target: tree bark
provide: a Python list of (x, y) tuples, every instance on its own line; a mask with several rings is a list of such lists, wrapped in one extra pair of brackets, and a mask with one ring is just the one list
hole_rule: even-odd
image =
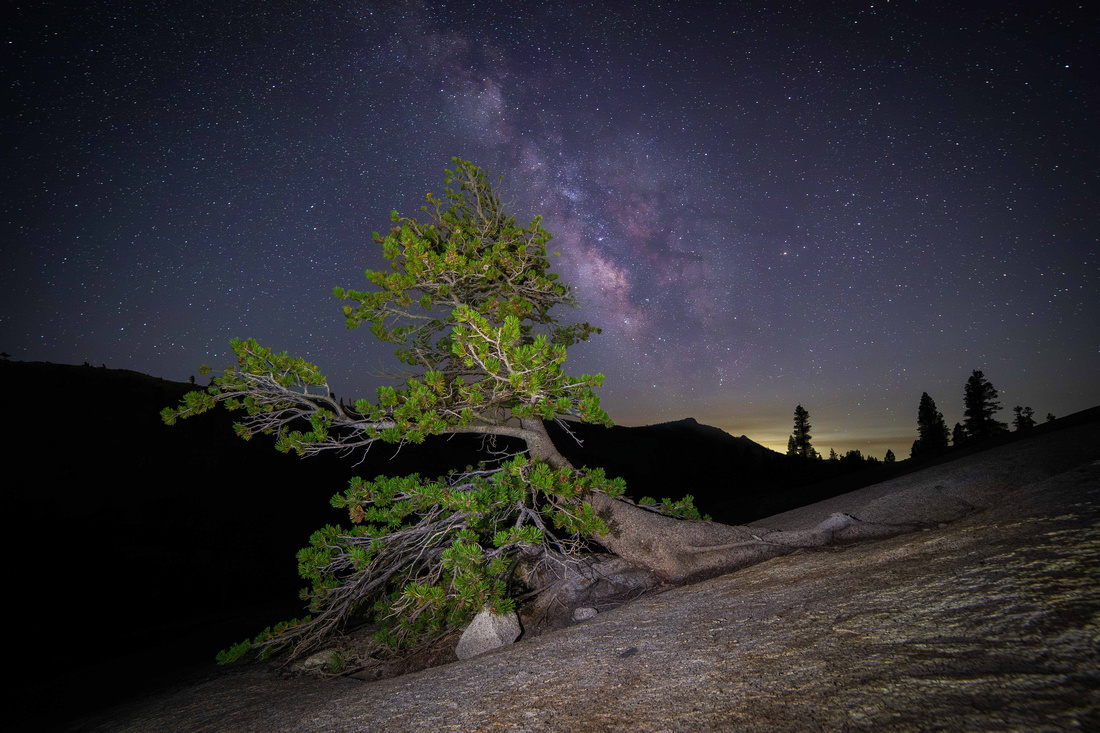
[[(746, 527), (737, 527), (708, 522), (681, 520), (656, 513), (600, 493), (593, 493), (586, 498), (608, 527), (608, 533), (596, 537), (597, 541), (611, 552), (654, 573), (663, 581), (681, 583), (719, 574), (760, 559), (791, 551), (782, 546), (763, 542)], [(572, 467), (570, 462), (558, 451), (541, 420), (537, 418), (524, 418), (521, 422), (530, 456), (548, 463), (554, 467)], [(742, 546), (752, 546), (756, 552), (734, 552)], [(738, 558), (748, 553), (755, 559), (739, 562)], [(713, 546), (724, 548), (714, 551), (705, 549)]]

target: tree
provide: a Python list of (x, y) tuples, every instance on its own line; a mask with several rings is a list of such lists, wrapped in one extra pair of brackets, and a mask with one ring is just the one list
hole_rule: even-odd
[(841, 459), (841, 463), (846, 464), (862, 464), (864, 461), (864, 457), (859, 449), (852, 449), (847, 451)]
[(1007, 431), (1007, 425), (995, 420), (994, 414), (1003, 408), (997, 401), (998, 393), (980, 370), (974, 370), (964, 388), (964, 423), (968, 438), (974, 440), (986, 440)]
[(896, 457), (892, 450), (888, 449), (884, 457), (883, 462), (887, 464), (892, 464), (896, 462)]
[(1052, 422), (1056, 420), (1056, 418), (1054, 414), (1048, 412), (1045, 419), (1046, 422)]
[(959, 448), (967, 442), (967, 436), (965, 428), (959, 423), (957, 421), (952, 430), (952, 448)]
[[(396, 355), (407, 368), (402, 386), (379, 387), (376, 401), (337, 402), (318, 366), (239, 338), (231, 343), (236, 360), (206, 390), (188, 393), (179, 406), (162, 411), (166, 424), (201, 414), (220, 403), (244, 415), (234, 427), (240, 436), (272, 435), (277, 449), (307, 458), (329, 450), (352, 455), (378, 442), (419, 443), (430, 435), (470, 433), (519, 439), (524, 450), (432, 480), (419, 477), (355, 479), (331, 503), (348, 510), (352, 527), (328, 526), (316, 532), (298, 556), (300, 574), (312, 584), (301, 593), (312, 615), (276, 627), (251, 641), (266, 653), (292, 645), (295, 654), (305, 653), (361, 610), (383, 624), (382, 638), (393, 649), (458, 626), (484, 607), (501, 612), (514, 608), (516, 594), (526, 586), (541, 599), (583, 594), (602, 577), (601, 562), (637, 569), (659, 582), (684, 583), (827, 540), (849, 517), (808, 533), (774, 532), (681, 519), (699, 517), (690, 502), (628, 501), (621, 480), (608, 480), (599, 469), (575, 469), (552, 442), (543, 421), (569, 416), (604, 425), (611, 424), (594, 391), (602, 375), (568, 376), (564, 370), (567, 348), (599, 332), (587, 323), (562, 323), (553, 309), (573, 303), (572, 291), (550, 272), (545, 246), (551, 237), (537, 218), (524, 228), (506, 213), (486, 171), (455, 157), (442, 199), (428, 193), (427, 222), (391, 213), (393, 227), (385, 238), (374, 234), (392, 271), (366, 271), (371, 291), (334, 288), (350, 330), (366, 324), (376, 338), (396, 345)], [(245, 641), (221, 658), (227, 662), (250, 648)]]
[(927, 393), (923, 391), (918, 408), (918, 438), (912, 446), (911, 457), (919, 459), (936, 457), (946, 451), (948, 444), (949, 432), (942, 414), (938, 410), (934, 401)]
[(817, 457), (817, 451), (812, 447), (810, 431), (812, 427), (808, 421), (809, 413), (801, 405), (797, 405), (794, 414), (794, 433), (789, 437), (788, 446), (788, 455), (792, 455), (805, 458), (812, 458)]
[(1034, 410), (1030, 407), (1015, 406), (1014, 411), (1015, 417), (1013, 422), (1016, 432), (1025, 431), (1035, 426), (1036, 422), (1034, 419)]

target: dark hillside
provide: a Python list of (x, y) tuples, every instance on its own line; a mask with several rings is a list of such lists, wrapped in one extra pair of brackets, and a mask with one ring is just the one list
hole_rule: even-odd
[[(179, 667), (211, 663), (217, 650), (274, 623), (303, 613), (295, 555), (324, 524), (347, 523), (346, 513), (330, 507), (329, 500), (355, 474), (444, 473), (449, 452), (476, 453), (479, 441), (459, 438), (397, 453), (395, 446), (376, 446), (362, 464), (333, 455), (304, 460), (274, 451), (271, 439), (240, 440), (232, 433), (232, 416), (222, 408), (167, 428), (158, 413), (194, 387), (122, 370), (37, 363), (0, 362), (0, 376), (8, 387), (2, 432), (8, 462), (2, 502), (15, 562), (9, 563), (13, 591), (8, 600), (21, 628), (13, 643), (29, 685), (45, 684), (58, 675), (72, 675), (74, 703), (84, 697), (107, 705), (115, 694), (131, 695), (150, 676), (146, 667), (155, 659), (173, 659)], [(125, 668), (103, 667), (112, 660), (125, 661)], [(118, 675), (132, 675), (120, 688)], [(58, 628), (70, 629), (60, 640)]]
[(575, 465), (602, 466), (609, 475), (626, 479), (628, 495), (635, 499), (645, 496), (677, 500), (690, 493), (700, 510), (723, 524), (742, 524), (887, 479), (905, 471), (907, 462), (890, 465), (843, 461), (833, 462), (792, 458), (763, 447), (745, 436), (735, 437), (719, 429), (690, 419), (641, 427), (603, 427), (569, 422), (569, 429), (580, 441), (580, 446), (558, 424), (547, 425), (558, 447)]
[(747, 521), (746, 517), (755, 515), (753, 507), (759, 495), (770, 493), (792, 481), (789, 459), (744, 437), (734, 437), (717, 428), (700, 424), (691, 417), (681, 421), (634, 428), (616, 426), (611, 428), (569, 422), (569, 429), (580, 441), (580, 446), (556, 424), (547, 425), (558, 447), (573, 464), (604, 468), (608, 475), (626, 479), (629, 495), (636, 499), (646, 496), (679, 499), (688, 494), (694, 495), (698, 506), (716, 520), (731, 523)]

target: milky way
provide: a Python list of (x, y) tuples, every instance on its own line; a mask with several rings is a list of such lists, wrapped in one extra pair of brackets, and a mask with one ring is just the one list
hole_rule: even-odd
[(1086, 4), (1008, 3), (987, 10), (924, 2), (839, 3), (820, 10), (798, 4), (657, 3), (640, 6), (564, 3), (303, 3), (281, 2), (184, 2), (23, 7), (4, 31), (4, 255), (0, 347), (14, 359), (103, 364), (185, 381), (201, 364), (224, 365), (232, 336), (250, 336), (318, 363), (340, 396), (371, 394), (389, 353), (363, 332), (346, 333), (331, 288), (363, 286), (361, 271), (384, 265), (370, 232), (387, 228), (390, 209), (414, 215), (456, 154), (502, 174), (504, 196), (522, 222), (542, 214), (557, 270), (578, 290), (579, 318), (603, 327), (602, 335), (570, 352), (571, 372), (604, 372), (603, 402), (618, 423), (645, 424), (689, 416), (783, 449), (796, 403), (809, 410), (817, 449), (909, 456), (921, 391), (930, 393), (951, 424), (962, 419), (962, 385), (979, 368), (1002, 393), (1005, 422), (1017, 403), (1060, 415), (1100, 403), (1099, 226), (1096, 17)]

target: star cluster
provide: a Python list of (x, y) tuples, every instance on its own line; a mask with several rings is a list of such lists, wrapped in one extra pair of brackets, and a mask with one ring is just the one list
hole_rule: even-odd
[(1096, 14), (1085, 4), (1019, 2), (981, 8), (934, 2), (790, 3), (305, 3), (276, 0), (213, 4), (184, 2), (37, 4), (20, 8), (3, 33), (6, 82), (0, 347), (17, 359), (102, 364), (184, 381), (201, 363), (222, 366), (231, 336), (248, 336), (318, 363), (340, 396), (370, 395), (389, 353), (364, 332), (346, 333), (330, 288), (362, 285), (361, 270), (384, 265), (370, 232), (387, 229), (389, 210), (415, 214), (455, 154), (503, 174), (505, 197), (523, 222), (542, 214), (562, 277), (578, 289), (579, 317), (603, 328), (603, 334), (570, 352), (571, 371), (607, 374), (601, 394), (613, 418), (626, 425), (693, 417), (783, 450), (797, 403), (810, 411), (816, 448), (908, 455), (921, 391), (930, 393), (951, 424), (962, 419), (962, 384), (978, 368), (1002, 391), (1005, 421), (1016, 404), (1059, 415), (1099, 404), (1098, 189)]

